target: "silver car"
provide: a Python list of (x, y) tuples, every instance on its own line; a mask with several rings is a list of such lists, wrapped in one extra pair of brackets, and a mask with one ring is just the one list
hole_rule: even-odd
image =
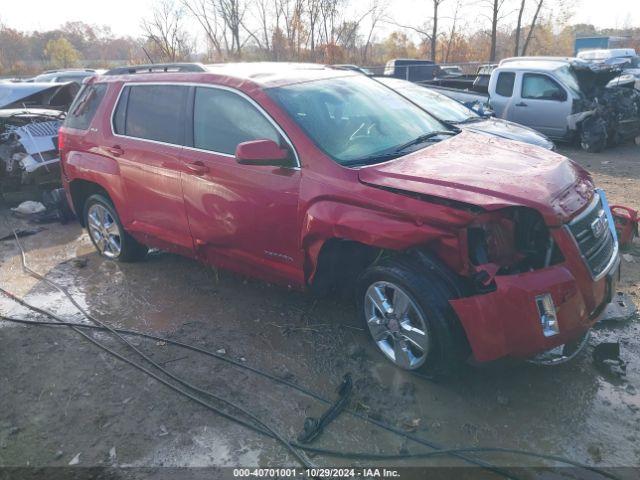
[(484, 117), (459, 102), (426, 87), (400, 79), (381, 77), (376, 80), (391, 88), (423, 109), (439, 120), (454, 125), (459, 128), (535, 145), (548, 149), (554, 149), (554, 144), (544, 135), (530, 128), (525, 127), (512, 122), (491, 117)]

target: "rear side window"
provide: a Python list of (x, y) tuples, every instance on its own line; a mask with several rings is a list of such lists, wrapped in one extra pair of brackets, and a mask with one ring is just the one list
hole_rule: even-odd
[(496, 84), (496, 93), (504, 97), (511, 97), (513, 93), (514, 86), (515, 80), (515, 72), (500, 72), (497, 79)]
[(119, 100), (114, 117), (114, 123), (115, 133), (128, 136), (178, 145), (184, 144), (184, 115), (188, 91), (188, 87), (172, 85), (139, 85), (125, 88)]
[(78, 94), (69, 110), (64, 124), (66, 127), (83, 130), (87, 130), (107, 90), (107, 84), (102, 83), (98, 83), (84, 86)]
[(279, 143), (280, 137), (274, 126), (249, 102), (237, 94), (225, 90), (212, 88), (196, 88), (194, 111), (194, 147), (200, 149), (233, 155), (238, 144), (246, 141), (268, 139)]

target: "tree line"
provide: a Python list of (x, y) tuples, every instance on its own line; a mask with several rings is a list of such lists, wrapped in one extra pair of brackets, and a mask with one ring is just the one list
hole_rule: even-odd
[(424, 14), (409, 22), (399, 20), (398, 10), (408, 6), (404, 0), (156, 0), (152, 8), (140, 22), (140, 34), (135, 37), (115, 35), (109, 27), (69, 21), (57, 29), (41, 32), (22, 32), (0, 22), (0, 75), (25, 75), (39, 72), (46, 68), (89, 67), (109, 67), (114, 65), (184, 61), (218, 62), (267, 60), (274, 61), (300, 61), (330, 63), (353, 63), (365, 66), (382, 65), (391, 58), (416, 58), (431, 59), (440, 63), (493, 62), (508, 56), (521, 55), (572, 55), (574, 37), (582, 35), (606, 35), (629, 36), (629, 46), (640, 48), (640, 28), (598, 29), (590, 25), (571, 25), (572, 0), (424, 0)]

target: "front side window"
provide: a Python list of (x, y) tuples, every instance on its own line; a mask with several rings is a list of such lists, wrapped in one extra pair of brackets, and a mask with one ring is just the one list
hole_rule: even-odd
[(194, 108), (194, 147), (205, 150), (233, 155), (238, 144), (249, 141), (267, 139), (280, 143), (280, 135), (276, 129), (261, 112), (248, 101), (237, 94), (220, 88), (196, 88)]
[(522, 86), (522, 98), (545, 100), (561, 100), (565, 98), (564, 90), (553, 80), (549, 76), (538, 74), (524, 74)]
[(562, 81), (564, 85), (568, 87), (576, 96), (581, 97), (582, 95), (579, 83), (577, 78), (569, 66), (565, 66), (558, 68), (555, 72), (556, 76)]
[(107, 90), (107, 84), (100, 83), (89, 85), (85, 85), (77, 96), (70, 108), (64, 124), (66, 127), (83, 130), (87, 130)]
[[(114, 119), (116, 133), (128, 136), (178, 145), (184, 144), (184, 114), (188, 92), (188, 87), (173, 85), (138, 85), (128, 87), (127, 95), (121, 95)], [(122, 111), (126, 106), (126, 111)]]
[(496, 93), (501, 96), (506, 97), (512, 97), (513, 91), (515, 80), (515, 72), (499, 72), (496, 83)]
[(269, 93), (320, 148), (340, 164), (347, 165), (363, 159), (372, 159), (425, 135), (438, 135), (438, 131), (447, 134), (454, 134), (445, 125), (394, 91), (365, 76), (358, 75), (301, 83), (269, 89)]

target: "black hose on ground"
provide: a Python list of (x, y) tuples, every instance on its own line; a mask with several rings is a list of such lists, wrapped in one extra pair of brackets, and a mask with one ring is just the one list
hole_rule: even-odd
[[(429, 452), (398, 454), (381, 454), (362, 452), (346, 452), (303, 445), (296, 442), (288, 442), (293, 446), (307, 452), (334, 457), (368, 460), (384, 460), (418, 458), (430, 458), (447, 455), (456, 455), (466, 453), (505, 453), (558, 462), (588, 470), (614, 480), (619, 478), (601, 469), (570, 460), (563, 457), (527, 451), (497, 447), (472, 447), (434, 450)], [(19, 319), (0, 315), (0, 320), (34, 326), (65, 326), (74, 328), (108, 331), (106, 328), (94, 325), (63, 321), (55, 322)], [(213, 409), (216, 413), (220, 413), (226, 418), (239, 423), (259, 433), (271, 436), (270, 433), (244, 421), (212, 407), (208, 404), (186, 393), (187, 397), (194, 400), (207, 408)], [(142, 367), (114, 352), (116, 357), (152, 376), (171, 388), (183, 394), (183, 392)], [(117, 329), (120, 334), (138, 336), (158, 340), (162, 338), (140, 332), (123, 329)], [(109, 348), (99, 345), (99, 347), (112, 353)], [(509, 478), (514, 478), (509, 473), (501, 474)], [(177, 343), (166, 339), (167, 343)], [(1, 287), (0, 292), (6, 293)], [(193, 347), (194, 350), (200, 347)]]
[[(84, 309), (66, 289), (35, 271), (28, 266), (25, 251), (14, 229), (14, 237), (21, 254), (21, 264), (24, 271), (35, 278), (46, 283), (64, 295), (86, 318), (117, 336), (125, 344), (166, 375), (191, 389), (210, 396), (233, 407), (238, 408), (237, 406), (208, 392), (204, 392), (174, 376), (156, 363), (124, 338), (112, 327), (100, 321)], [(393, 433), (399, 435), (430, 448), (441, 451), (442, 447), (434, 443), (409, 434), (399, 429), (351, 410), (346, 410), (352, 415)], [(511, 476), (507, 472), (480, 459), (475, 458), (460, 454), (451, 455), (459, 458), (471, 464), (476, 465), (498, 474), (507, 477)], [(286, 384), (326, 404), (331, 404), (331, 402), (308, 390), (253, 368), (248, 368), (253, 372), (276, 381)], [(26, 307), (52, 318), (57, 322), (64, 321), (51, 313), (33, 306), (27, 306), (25, 301), (20, 299), (5, 290), (1, 290)], [(158, 340), (165, 341), (193, 350), (197, 347), (158, 338)], [(227, 361), (231, 360), (221, 356), (213, 355), (214, 357)], [(309, 461), (296, 454), (296, 458), (301, 461)], [(248, 367), (232, 360), (235, 365), (243, 367)], [(286, 442), (284, 438), (279, 437), (280, 442)], [(291, 450), (291, 443), (287, 442), (288, 448)], [(251, 414), (241, 410), (246, 414), (251, 418)], [(259, 423), (264, 426), (261, 421), (253, 417)]]
[[(31, 310), (56, 320), (55, 322), (35, 321), (12, 318), (0, 315), (0, 319), (29, 325), (65, 326), (69, 327), (103, 350), (139, 370), (149, 375), (175, 391), (209, 409), (258, 433), (264, 434), (281, 442), (290, 450), (303, 465), (308, 466), (313, 465), (305, 463), (306, 457), (300, 455), (294, 449), (330, 456), (357, 459), (380, 459), (429, 458), (445, 455), (452, 455), (485, 468), (508, 478), (514, 478), (508, 472), (480, 460), (462, 455), (464, 453), (508, 453), (559, 462), (589, 470), (608, 478), (618, 478), (603, 470), (576, 462), (562, 457), (519, 450), (494, 447), (480, 447), (445, 449), (393, 427), (353, 411), (350, 414), (421, 444), (438, 449), (432, 452), (401, 454), (379, 454), (355, 452), (344, 452), (302, 445), (296, 442), (283, 439), (259, 419), (242, 407), (192, 385), (167, 371), (122, 337), (122, 335), (132, 335), (162, 341), (225, 361), (291, 387), (324, 403), (332, 402), (309, 390), (270, 374), (198, 347), (157, 336), (131, 330), (113, 328), (96, 319), (86, 312), (65, 289), (27, 267), (24, 249), (16, 236), (16, 241), (21, 251), (23, 268), (26, 272), (52, 286), (62, 293), (87, 317), (99, 325), (80, 324), (65, 321), (51, 312), (30, 304), (0, 287), (0, 291), (13, 300)], [(146, 368), (110, 349), (79, 329), (88, 329), (108, 331), (114, 334), (167, 376), (201, 394), (206, 395), (242, 412), (261, 426), (257, 426), (215, 407), (160, 377)]]
[[(44, 282), (57, 290), (67, 297), (71, 302), (84, 316), (95, 324), (107, 330), (154, 367), (168, 377), (182, 385), (202, 395), (208, 396), (242, 413), (255, 422), (264, 430), (270, 432), (271, 436), (283, 445), (286, 449), (290, 451), (301, 465), (307, 467), (316, 466), (304, 455), (291, 446), (290, 442), (252, 413), (241, 406), (200, 388), (174, 375), (132, 344), (111, 326), (104, 323), (90, 314), (69, 294), (67, 290), (33, 270), (28, 266), (24, 249), (20, 242), (16, 231), (14, 230), (14, 236), (21, 253), (21, 261), (23, 270), (35, 278)], [(78, 333), (89, 339), (94, 344), (111, 354), (148, 374), (152, 375), (158, 380), (169, 386), (170, 384), (143, 367), (134, 365), (135, 362), (130, 361), (86, 335), (85, 333), (72, 326), (72, 328)], [(1, 288), (1, 292), (22, 305), (58, 321), (64, 321), (51, 312), (28, 304), (22, 299)]]

